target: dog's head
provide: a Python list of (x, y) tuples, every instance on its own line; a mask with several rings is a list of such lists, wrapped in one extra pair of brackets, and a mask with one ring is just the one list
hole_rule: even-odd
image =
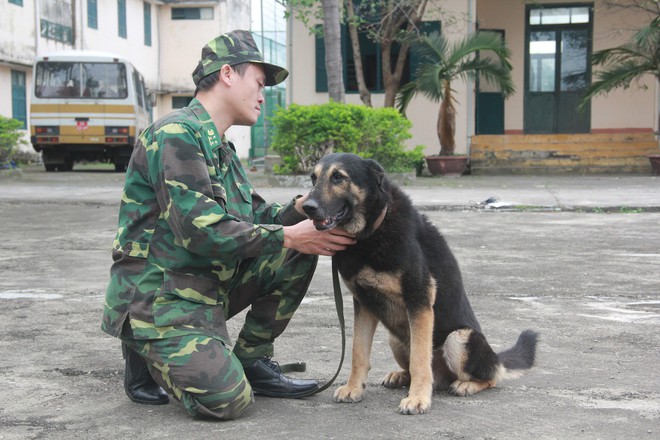
[(305, 213), (314, 223), (317, 229), (322, 230), (332, 229), (337, 226), (357, 236), (372, 232), (370, 227), (383, 211), (387, 204), (389, 185), (385, 176), (384, 170), (376, 161), (362, 158), (356, 155), (347, 153), (336, 153), (323, 157), (311, 174), (313, 186), (303, 206)]

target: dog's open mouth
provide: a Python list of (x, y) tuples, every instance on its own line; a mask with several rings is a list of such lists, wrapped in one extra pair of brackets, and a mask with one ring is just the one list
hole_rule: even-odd
[(345, 205), (341, 210), (331, 217), (322, 219), (313, 219), (313, 222), (317, 230), (328, 230), (333, 228), (339, 224), (344, 218), (348, 214), (348, 209)]

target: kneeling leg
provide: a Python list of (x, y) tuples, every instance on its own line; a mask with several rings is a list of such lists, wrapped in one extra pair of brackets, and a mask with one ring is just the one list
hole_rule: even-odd
[(141, 353), (147, 358), (147, 364), (156, 382), (171, 395), (181, 402), (188, 413), (194, 416), (207, 417), (228, 420), (239, 417), (254, 401), (252, 389), (244, 374), (240, 361), (221, 340), (199, 335), (189, 335), (181, 337), (144, 341), (135, 340), (135, 345), (142, 345)]

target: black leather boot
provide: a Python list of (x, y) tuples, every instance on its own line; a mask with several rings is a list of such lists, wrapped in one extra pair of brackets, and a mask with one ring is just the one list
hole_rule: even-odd
[(125, 362), (124, 387), (126, 393), (131, 401), (142, 404), (160, 405), (169, 403), (169, 395), (154, 380), (149, 371), (145, 360), (136, 352), (122, 342), (122, 351)]
[(300, 380), (288, 378), (282, 374), (279, 365), (268, 357), (264, 357), (259, 359), (251, 365), (244, 368), (245, 374), (255, 394), (259, 394), (271, 397), (288, 398), (297, 398), (306, 396), (320, 387), (318, 381), (312, 380)]

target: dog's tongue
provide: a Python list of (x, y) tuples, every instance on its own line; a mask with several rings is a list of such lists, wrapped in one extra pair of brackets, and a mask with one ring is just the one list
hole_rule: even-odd
[(328, 229), (332, 225), (333, 221), (332, 219), (314, 219), (313, 222), (315, 226), (318, 230), (324, 230)]
[(319, 227), (325, 227), (332, 221), (329, 219), (321, 219), (317, 220), (313, 220), (314, 225), (318, 228)]

